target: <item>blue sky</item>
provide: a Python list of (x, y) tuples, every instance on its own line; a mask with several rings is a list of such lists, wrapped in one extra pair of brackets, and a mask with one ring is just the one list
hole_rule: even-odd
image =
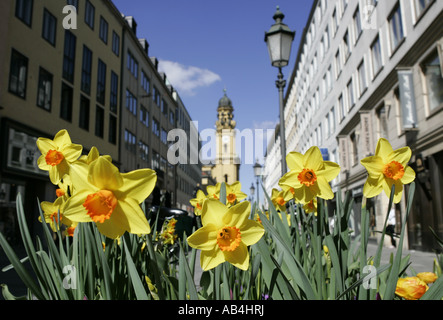
[[(199, 130), (214, 128), (218, 103), (225, 89), (234, 106), (234, 118), (240, 131), (246, 129), (265, 129), (274, 128), (279, 119), (278, 92), (275, 83), (277, 76), (277, 69), (271, 66), (264, 36), (274, 22), (272, 18), (278, 5), (285, 16), (283, 22), (296, 32), (289, 65), (282, 70), (286, 80), (290, 77), (295, 61), (301, 36), (314, 0), (226, 0), (222, 1), (196, 0), (163, 0), (159, 1), (139, 0), (113, 0), (116, 7), (126, 16), (133, 16), (137, 23), (137, 37), (146, 39), (149, 44), (149, 55), (157, 57), (160, 62), (160, 68), (166, 72), (168, 79), (178, 92), (193, 120), (198, 122)], [(255, 181), (252, 164), (245, 164), (245, 156), (238, 150), (243, 162), (240, 171), (240, 179), (243, 191), (248, 194), (251, 183)], [(263, 164), (263, 155), (258, 156)]]

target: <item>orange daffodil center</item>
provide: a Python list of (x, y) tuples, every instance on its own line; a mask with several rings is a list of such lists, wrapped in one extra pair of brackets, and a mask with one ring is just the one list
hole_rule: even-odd
[(241, 242), (241, 233), (239, 229), (235, 227), (225, 226), (218, 231), (217, 238), (217, 243), (221, 251), (233, 251), (238, 248), (238, 247)]
[(398, 180), (402, 178), (405, 172), (402, 164), (396, 161), (391, 161), (391, 162), (385, 165), (383, 171), (383, 173), (385, 176), (394, 180)]
[(87, 211), (87, 214), (91, 217), (92, 221), (97, 222), (103, 223), (105, 220), (109, 219), (116, 206), (118, 202), (117, 198), (114, 196), (113, 192), (106, 190), (101, 190), (97, 192), (88, 195), (83, 205)]
[(45, 158), (47, 164), (51, 166), (55, 166), (61, 163), (64, 158), (63, 154), (61, 152), (54, 150), (49, 150), (46, 155)]
[(298, 174), (298, 176), (297, 177), (300, 183), (301, 183), (308, 187), (314, 185), (314, 184), (317, 180), (317, 177), (313, 170), (305, 168)]

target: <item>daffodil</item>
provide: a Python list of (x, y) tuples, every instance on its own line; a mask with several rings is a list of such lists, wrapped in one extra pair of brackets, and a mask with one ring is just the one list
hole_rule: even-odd
[(319, 197), (325, 199), (332, 199), (334, 195), (329, 184), (340, 172), (340, 166), (333, 162), (323, 160), (320, 150), (317, 146), (312, 146), (304, 155), (297, 152), (291, 152), (287, 155), (286, 160), (290, 171), (286, 173), (279, 181), (279, 186), (288, 194), (292, 193), (296, 202), (304, 204), (309, 202), (315, 197)]
[(208, 185), (207, 188), (207, 197), (210, 198), (214, 199), (219, 200), (220, 194), (221, 183), (217, 183), (214, 187), (214, 185)]
[(41, 137), (37, 139), (36, 143), (42, 155), (38, 158), (37, 162), (38, 166), (41, 170), (48, 171), (51, 182), (56, 185), (60, 182), (64, 175), (68, 174), (70, 164), (78, 159), (82, 152), (82, 146), (77, 144), (73, 144), (67, 131), (68, 130), (60, 130), (55, 136), (53, 140)]
[(226, 184), (226, 201), (227, 205), (234, 205), (239, 201), (244, 200), (247, 196), (247, 195), (241, 191), (241, 184), (238, 180), (232, 184)]
[(80, 222), (95, 222), (99, 231), (106, 236), (113, 239), (119, 238), (126, 231), (136, 234), (146, 234), (150, 232), (150, 227), (140, 205), (150, 194), (154, 188), (157, 178), (155, 171), (148, 169), (140, 169), (125, 173), (121, 173), (110, 161), (103, 157), (99, 157), (88, 165), (84, 162), (83, 166), (88, 166), (87, 175), (82, 177), (81, 175), (72, 175), (71, 179), (74, 186), (75, 192), (66, 203), (64, 215), (73, 221)]
[(416, 276), (427, 284), (435, 282), (437, 279), (437, 275), (435, 273), (431, 272), (420, 272), (422, 273), (418, 273)]
[(280, 211), (286, 211), (286, 204), (284, 192), (283, 190), (279, 190), (275, 188), (273, 188), (271, 194), (271, 200), (275, 208)]
[(408, 277), (404, 278), (398, 278), (395, 294), (407, 300), (416, 300), (420, 299), (423, 295), (429, 288), (426, 283), (417, 277)]
[[(68, 227), (72, 226), (72, 221), (64, 216), (63, 211), (64, 204), (64, 200), (61, 196), (53, 202), (44, 201), (41, 203), (41, 207), (43, 214), (45, 222), (48, 223), (53, 231), (56, 232), (60, 229), (61, 223)], [(40, 215), (37, 219), (42, 222)]]
[(247, 246), (250, 246), (260, 240), (264, 233), (264, 229), (262, 225), (255, 221), (248, 219), (251, 210), (249, 201), (241, 202), (231, 207), (226, 206), (219, 201), (213, 199), (209, 199), (203, 203), (202, 216), (202, 227), (189, 236), (187, 240), (191, 247), (201, 250), (201, 266), (204, 271), (209, 270), (226, 261), (238, 268), (245, 270), (249, 267), (249, 254)]
[(387, 196), (390, 197), (392, 186), (395, 185), (394, 203), (399, 203), (402, 197), (403, 185), (411, 183), (415, 178), (415, 173), (413, 169), (407, 165), (411, 157), (411, 150), (408, 146), (394, 150), (388, 140), (382, 138), (378, 140), (375, 155), (367, 157), (361, 160), (361, 164), (365, 167), (368, 173), (368, 177), (363, 188), (363, 195), (368, 198), (371, 198), (379, 194), (384, 190)]
[(317, 198), (313, 198), (312, 200), (307, 203), (303, 205), (303, 210), (304, 208), (305, 213), (315, 213), (316, 216), (317, 214)]
[(191, 205), (194, 207), (194, 212), (197, 216), (201, 215), (202, 207), (203, 207), (203, 203), (207, 198), (207, 197), (202, 190), (199, 189), (197, 192), (196, 196), (197, 197), (190, 200)]

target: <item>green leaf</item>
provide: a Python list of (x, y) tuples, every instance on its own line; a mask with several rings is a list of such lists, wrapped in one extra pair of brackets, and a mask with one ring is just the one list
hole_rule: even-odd
[(126, 244), (126, 238), (124, 237), (123, 236), (122, 241), (124, 246), (126, 259), (128, 268), (128, 273), (135, 292), (135, 294), (138, 300), (149, 300), (147, 293), (144, 287), (136, 268), (134, 263), (131, 257), (130, 252)]
[(420, 299), (421, 300), (442, 300), (443, 298), (443, 278), (441, 275), (430, 287), (426, 292)]

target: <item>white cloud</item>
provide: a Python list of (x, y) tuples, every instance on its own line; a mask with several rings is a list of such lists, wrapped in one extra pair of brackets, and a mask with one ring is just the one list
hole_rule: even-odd
[(169, 82), (174, 86), (180, 94), (189, 95), (193, 95), (195, 94), (194, 90), (201, 87), (209, 86), (215, 82), (221, 80), (221, 77), (217, 74), (207, 69), (203, 69), (193, 66), (186, 66), (177, 62), (170, 61), (166, 60), (159, 60), (159, 70), (165, 73)]

